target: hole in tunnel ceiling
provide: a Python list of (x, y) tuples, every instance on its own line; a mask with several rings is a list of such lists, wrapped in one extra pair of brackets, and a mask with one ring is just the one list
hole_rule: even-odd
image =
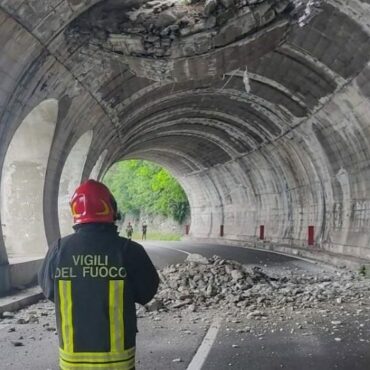
[[(244, 71), (246, 63), (272, 50), (284, 39), (289, 23), (294, 21), (292, 14), (294, 7), (293, 1), (278, 0), (274, 2), (265, 1), (259, 2), (233, 0), (218, 2), (190, 1), (192, 2), (160, 0), (158, 1), (100, 2), (75, 19), (65, 31), (65, 36), (69, 43), (93, 47), (129, 66), (132, 72), (139, 76), (155, 80), (181, 80), (202, 78), (206, 75), (210, 76), (221, 75), (229, 71), (241, 67)], [(260, 30), (266, 31), (257, 35)]]

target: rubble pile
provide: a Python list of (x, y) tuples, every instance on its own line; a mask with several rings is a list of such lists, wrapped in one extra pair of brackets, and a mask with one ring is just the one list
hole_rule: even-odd
[(277, 308), (284, 308), (291, 307), (299, 309), (318, 307), (318, 303), (331, 301), (336, 304), (361, 302), (364, 298), (369, 296), (370, 286), (370, 281), (362, 278), (353, 273), (347, 271), (327, 272), (316, 275), (294, 272), (281, 272), (265, 273), (260, 267), (244, 265), (234, 261), (225, 260), (218, 256), (214, 256), (208, 259), (197, 254), (191, 254), (183, 264), (170, 265), (159, 271), (161, 282), (157, 295), (145, 308), (150, 311), (178, 309), (182, 307), (194, 311), (208, 307), (248, 309), (250, 311), (270, 307)]

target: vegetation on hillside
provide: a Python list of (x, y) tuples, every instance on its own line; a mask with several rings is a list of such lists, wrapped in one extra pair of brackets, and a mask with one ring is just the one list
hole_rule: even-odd
[(182, 223), (186, 217), (189, 211), (189, 206), (187, 198), (181, 186), (171, 174), (163, 168), (151, 162), (140, 160), (120, 161), (112, 166), (103, 179), (104, 183), (110, 188), (117, 201), (119, 210), (125, 214), (132, 214), (138, 217), (142, 214), (161, 215), (174, 218), (177, 222)]

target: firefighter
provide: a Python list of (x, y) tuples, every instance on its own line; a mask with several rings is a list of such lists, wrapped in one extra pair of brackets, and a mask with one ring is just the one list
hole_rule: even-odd
[(142, 225), (142, 240), (146, 240), (147, 230), (147, 225), (145, 220)]
[(131, 226), (131, 222), (128, 222), (128, 224), (126, 230), (127, 237), (128, 239), (132, 239), (133, 229), (132, 224)]
[(118, 216), (116, 201), (106, 186), (94, 180), (89, 180), (77, 188), (70, 203), (73, 216), (75, 233), (57, 240), (48, 251), (39, 274), (39, 283), (46, 297), (55, 303), (57, 324), (59, 339), (59, 362), (61, 370), (90, 369), (130, 370), (135, 369), (135, 344), (137, 325), (135, 302), (143, 305), (151, 300), (157, 291), (159, 280), (156, 270), (144, 249), (141, 245), (125, 238), (119, 237), (114, 223)]

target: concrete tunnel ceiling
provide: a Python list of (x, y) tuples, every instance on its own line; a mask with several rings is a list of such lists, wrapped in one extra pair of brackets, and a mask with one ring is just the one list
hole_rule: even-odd
[[(370, 217), (370, 47), (370, 8), (368, 2), (358, 0), (297, 3), (287, 0), (265, 1), (232, 0), (182, 1), (111, 0), (105, 1), (63, 0), (43, 2), (32, 0), (0, 0), (0, 24), (2, 52), (0, 57), (1, 165), (17, 128), (30, 111), (46, 98), (59, 101), (59, 113), (45, 177), (44, 194), (44, 219), (46, 235), (49, 241), (59, 236), (58, 193), (61, 182), (68, 178), (68, 159), (82, 136), (91, 129), (88, 147), (79, 149), (87, 155), (73, 173), (80, 173), (82, 178), (101, 176), (115, 162), (122, 159), (139, 158), (155, 161), (171, 170), (187, 192), (191, 206), (191, 236), (219, 240), (220, 225), (224, 225), (225, 239), (236, 241), (257, 241), (260, 225), (264, 225), (266, 239), (281, 250), (293, 252), (293, 247), (300, 247), (308, 256), (307, 229), (314, 225), (315, 246), (323, 251), (341, 256), (370, 259), (369, 231)], [(5, 251), (0, 249), (2, 260), (6, 261)]]

